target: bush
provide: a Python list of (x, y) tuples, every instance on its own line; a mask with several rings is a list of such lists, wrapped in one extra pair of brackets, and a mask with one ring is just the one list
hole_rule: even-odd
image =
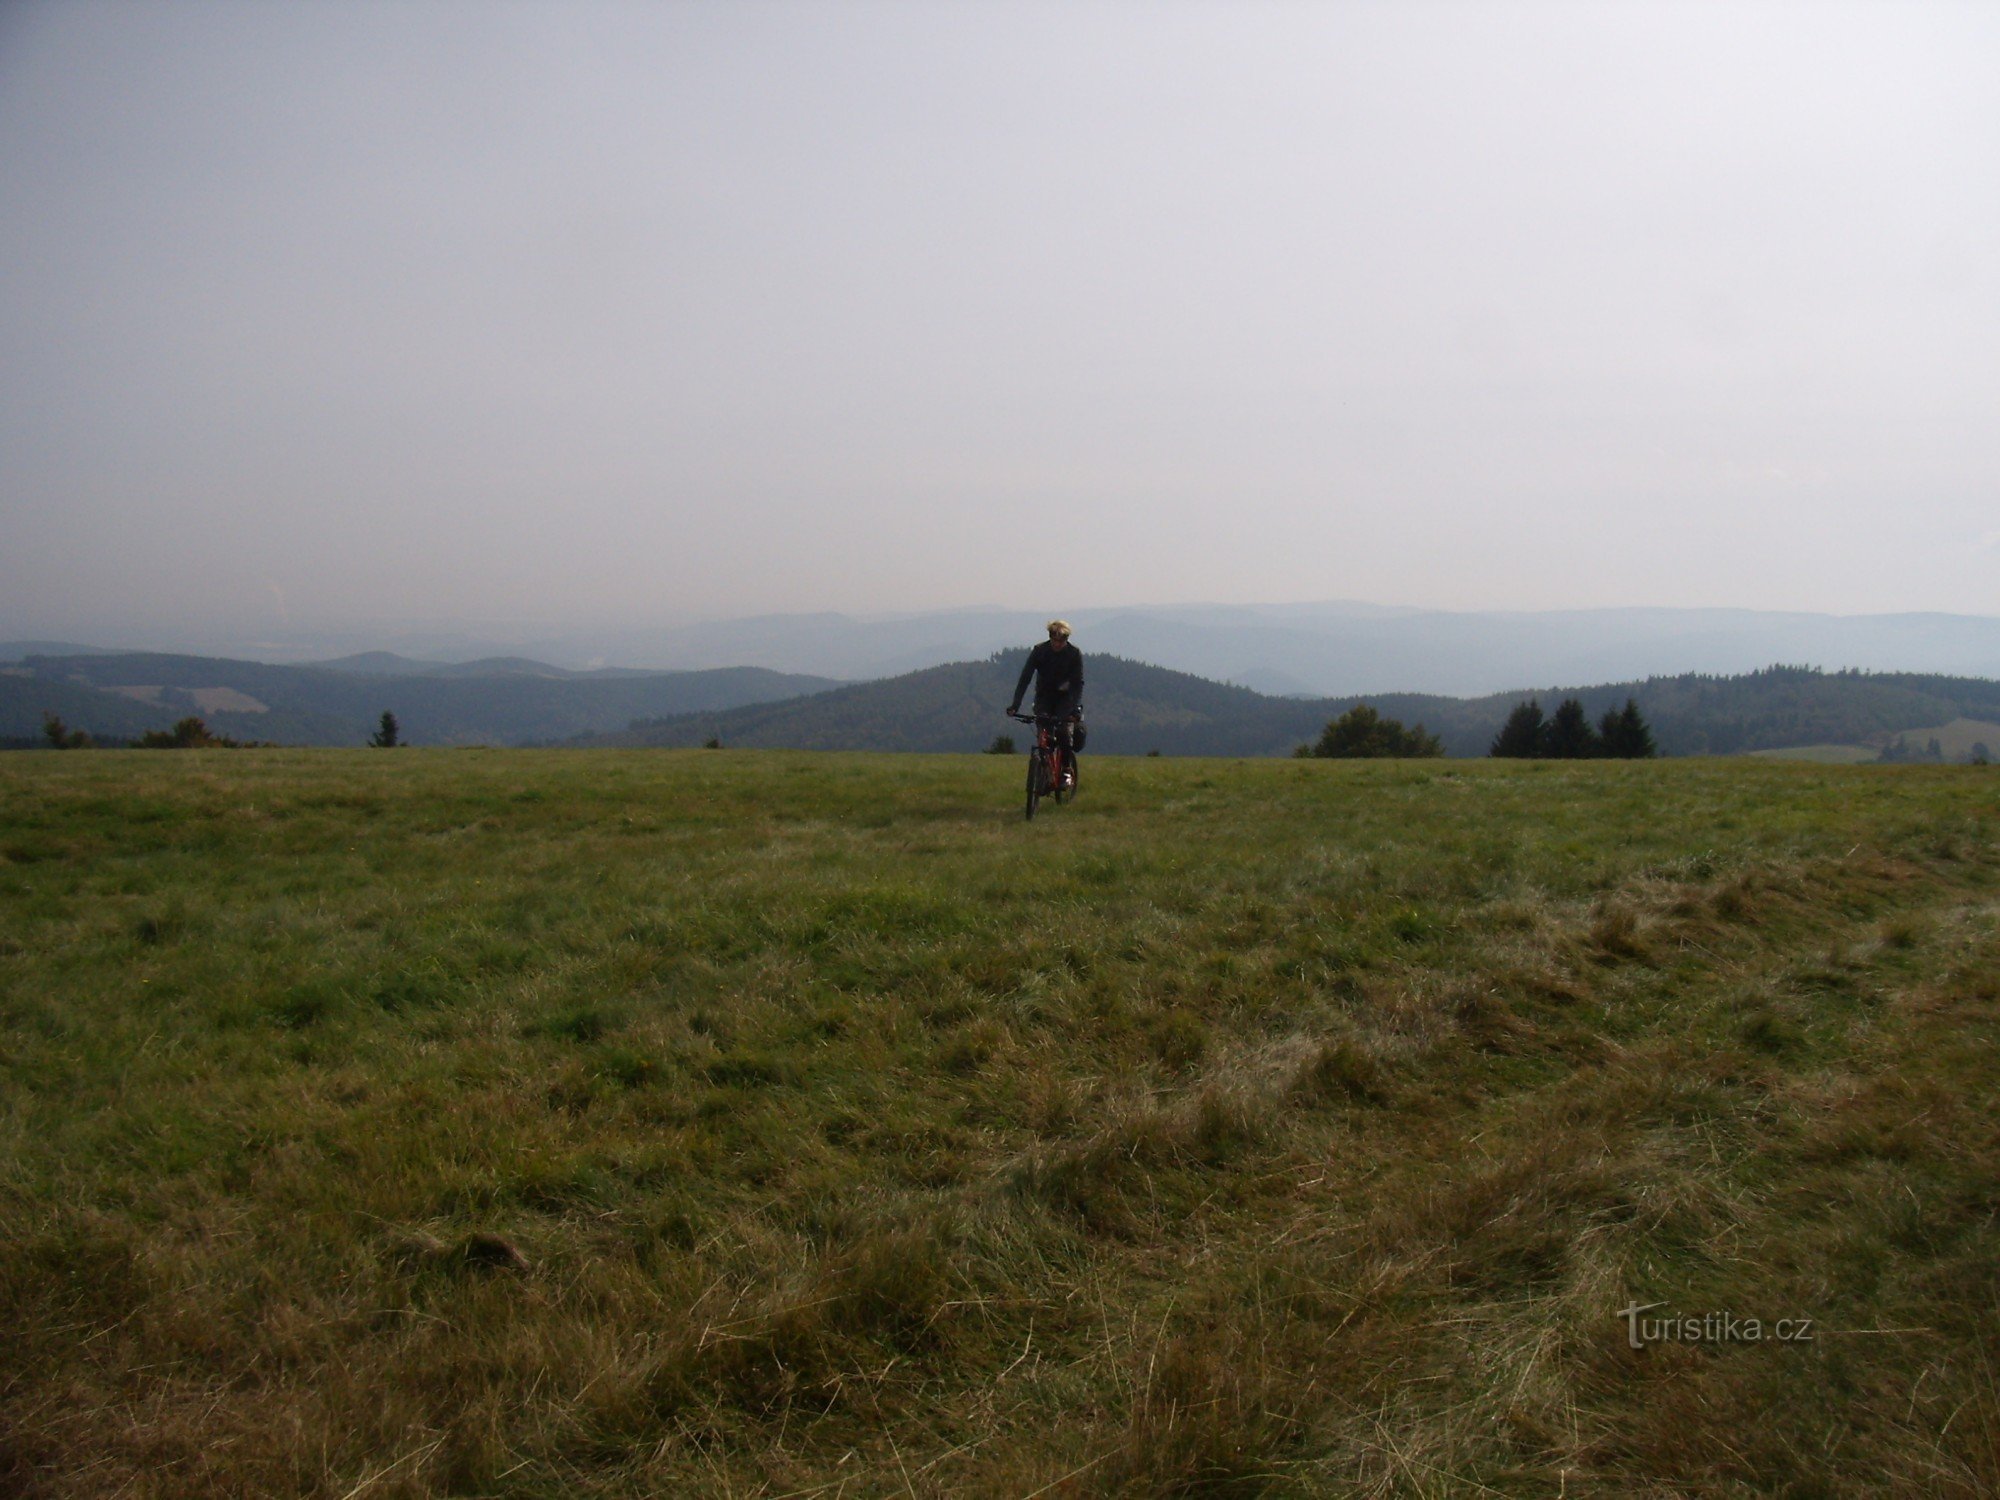
[(44, 713), (43, 735), (51, 748), (62, 749), (91, 748), (95, 744), (92, 738), (86, 731), (69, 729), (61, 718), (51, 713)]
[(170, 749), (185, 748), (241, 748), (241, 743), (228, 737), (212, 735), (201, 718), (190, 716), (177, 722), (170, 731), (147, 731), (136, 743), (138, 748)]
[(1424, 758), (1442, 756), (1444, 747), (1438, 737), (1427, 733), (1421, 723), (1408, 730), (1397, 720), (1384, 718), (1370, 705), (1358, 704), (1340, 718), (1328, 724), (1317, 743), (1304, 753), (1321, 758)]

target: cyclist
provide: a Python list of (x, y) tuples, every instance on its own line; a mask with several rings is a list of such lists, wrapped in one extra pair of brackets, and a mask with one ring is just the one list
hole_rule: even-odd
[(1047, 623), (1048, 639), (1033, 648), (1017, 682), (1008, 713), (1016, 714), (1031, 677), (1035, 680), (1034, 713), (1060, 720), (1057, 731), (1065, 753), (1067, 779), (1074, 783), (1075, 752), (1081, 748), (1081, 736), (1072, 732), (1080, 711), (1080, 700), (1084, 682), (1081, 652), (1070, 642), (1071, 628), (1065, 620), (1053, 619)]

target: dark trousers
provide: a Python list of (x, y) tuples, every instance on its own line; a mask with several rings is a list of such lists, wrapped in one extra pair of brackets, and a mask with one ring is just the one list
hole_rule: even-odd
[(1074, 722), (1071, 716), (1077, 712), (1079, 706), (1072, 701), (1062, 700), (1051, 702), (1038, 699), (1034, 705), (1035, 715), (1053, 718), (1057, 720), (1052, 733), (1067, 755), (1074, 757), (1078, 752), (1074, 737)]

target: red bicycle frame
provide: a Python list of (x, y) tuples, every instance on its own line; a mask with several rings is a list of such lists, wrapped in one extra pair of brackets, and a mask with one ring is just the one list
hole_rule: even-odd
[(1029, 754), (1027, 786), (1026, 816), (1032, 820), (1041, 797), (1053, 796), (1058, 803), (1067, 802), (1074, 793), (1076, 782), (1076, 765), (1074, 752), (1065, 742), (1065, 736), (1059, 732), (1065, 723), (1074, 723), (1074, 716), (1056, 717), (1040, 714), (1030, 716), (1014, 713), (1013, 717), (1021, 722), (1034, 724), (1037, 739)]

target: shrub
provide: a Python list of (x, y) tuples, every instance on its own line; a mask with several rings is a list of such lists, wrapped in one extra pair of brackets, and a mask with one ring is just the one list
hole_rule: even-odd
[(69, 729), (61, 718), (51, 713), (44, 713), (43, 734), (50, 747), (56, 749), (92, 748), (95, 743), (86, 731)]
[(241, 743), (225, 736), (211, 734), (202, 718), (191, 716), (178, 721), (169, 731), (146, 731), (136, 743), (138, 748), (170, 749), (189, 748), (242, 748)]
[(1369, 704), (1357, 704), (1344, 715), (1326, 726), (1319, 740), (1308, 752), (1311, 756), (1323, 758), (1429, 758), (1443, 755), (1443, 746), (1438, 737), (1427, 733), (1421, 722), (1407, 730), (1398, 720), (1384, 718)]

